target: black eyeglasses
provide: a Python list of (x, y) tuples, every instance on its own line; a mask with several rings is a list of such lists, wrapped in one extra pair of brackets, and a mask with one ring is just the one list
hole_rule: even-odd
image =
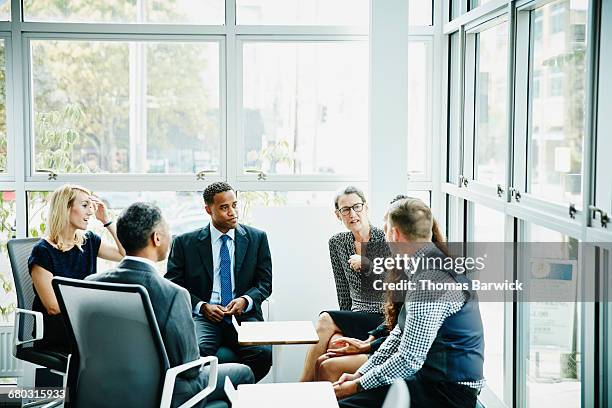
[(361, 212), (362, 211), (364, 207), (364, 203), (357, 203), (352, 206), (343, 207), (338, 210), (342, 215), (349, 215), (351, 209), (357, 213)]

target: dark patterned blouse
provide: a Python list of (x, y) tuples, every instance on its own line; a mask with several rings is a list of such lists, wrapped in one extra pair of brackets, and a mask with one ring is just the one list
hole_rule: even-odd
[(384, 232), (379, 228), (371, 226), (369, 245), (365, 245), (365, 254), (362, 250), (362, 267), (360, 271), (353, 271), (348, 262), (349, 258), (356, 253), (353, 233), (349, 231), (336, 234), (329, 239), (329, 245), (330, 255), (340, 310), (347, 310), (371, 313), (383, 313), (384, 291), (377, 291), (373, 289), (374, 280), (381, 279), (383, 275), (374, 275), (370, 270), (369, 264), (363, 257), (370, 260), (377, 257), (389, 257), (390, 251), (385, 242)]

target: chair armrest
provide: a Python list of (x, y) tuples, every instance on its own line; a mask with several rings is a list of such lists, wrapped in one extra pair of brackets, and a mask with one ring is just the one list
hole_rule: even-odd
[(209, 356), (207, 357), (202, 357), (196, 360), (171, 368), (166, 371), (160, 408), (169, 408), (171, 405), (174, 387), (177, 375), (187, 370), (198, 366), (203, 367), (206, 363), (210, 363), (210, 371), (207, 386), (179, 407), (180, 408), (188, 408), (193, 406), (205, 398), (215, 390), (217, 379), (217, 369), (218, 359), (214, 356)]
[(275, 301), (273, 298), (266, 298), (262, 303), (262, 313), (265, 321), (274, 321), (274, 317), (273, 312)]
[[(43, 338), (44, 333), (43, 316), (41, 312), (33, 311), (25, 309), (17, 308), (15, 311), (14, 321), (13, 338), (13, 355), (16, 355), (16, 350), (17, 346), (39, 340)], [(19, 315), (20, 313), (33, 315), (35, 319), (36, 335), (33, 339), (27, 340), (20, 340), (19, 337), (20, 322)]]

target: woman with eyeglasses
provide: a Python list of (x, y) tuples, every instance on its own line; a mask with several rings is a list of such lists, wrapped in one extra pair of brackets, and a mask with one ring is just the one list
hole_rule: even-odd
[[(318, 365), (317, 361), (328, 351), (333, 341), (339, 338), (351, 338), (363, 342), (363, 351), (374, 352), (375, 344), (370, 343), (373, 338), (373, 332), (384, 320), (383, 310), (385, 301), (383, 292), (373, 290), (373, 282), (377, 277), (370, 272), (370, 260), (376, 257), (387, 257), (390, 253), (385, 241), (384, 230), (371, 225), (368, 216), (368, 209), (364, 193), (354, 186), (348, 186), (337, 194), (334, 199), (335, 215), (348, 230), (334, 235), (329, 240), (330, 256), (340, 310), (321, 312), (316, 326), (319, 342), (308, 349), (301, 381), (312, 381), (322, 379), (317, 377)], [(367, 355), (363, 354), (362, 358), (346, 359), (347, 366), (343, 366), (344, 372), (351, 372), (352, 368), (356, 369), (367, 360)]]

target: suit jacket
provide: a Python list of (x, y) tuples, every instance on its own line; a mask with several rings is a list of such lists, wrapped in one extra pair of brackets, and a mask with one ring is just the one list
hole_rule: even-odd
[[(198, 359), (200, 355), (195, 330), (195, 324), (192, 318), (188, 292), (179, 286), (163, 278), (151, 265), (125, 258), (117, 267), (102, 274), (90, 275), (87, 280), (116, 283), (137, 284), (142, 285), (148, 292), (162, 338), (169, 360), (170, 366), (174, 367)], [(174, 390), (172, 405), (179, 405), (198, 392), (207, 385), (207, 379), (197, 367), (178, 375)]]
[[(238, 320), (252, 318), (262, 321), (261, 303), (270, 296), (272, 289), (272, 266), (270, 250), (265, 232), (249, 226), (238, 224), (235, 230), (234, 275), (235, 291), (235, 298), (247, 295), (253, 300), (253, 307), (248, 313), (244, 313)], [(191, 296), (192, 309), (201, 301), (209, 302), (211, 297), (213, 285), (213, 263), (210, 224), (205, 227), (176, 237), (173, 241), (172, 247), (168, 260), (166, 278), (188, 290)]]

